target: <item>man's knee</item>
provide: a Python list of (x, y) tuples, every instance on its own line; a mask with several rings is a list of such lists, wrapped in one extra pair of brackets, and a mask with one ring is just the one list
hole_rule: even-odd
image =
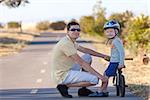
[(100, 82), (99, 81), (98, 77), (93, 75), (90, 79), (91, 80), (89, 80), (91, 84), (96, 85)]
[(82, 57), (83, 60), (90, 64), (92, 63), (92, 56), (89, 54), (84, 54)]
[[(86, 62), (90, 64), (91, 66), (92, 60), (92, 56), (89, 54), (84, 54), (81, 58)], [(76, 63), (76, 64), (73, 65), (71, 69), (71, 70), (75, 70), (80, 71), (82, 69), (82, 71), (86, 71), (84, 70), (83, 70), (80, 65)]]

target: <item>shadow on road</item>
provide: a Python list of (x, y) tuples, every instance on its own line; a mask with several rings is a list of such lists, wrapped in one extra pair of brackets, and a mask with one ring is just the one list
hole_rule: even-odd
[(39, 36), (35, 36), (38, 37), (63, 37), (67, 34), (65, 33), (57, 33), (47, 32), (43, 32), (42, 34), (41, 32)]
[[(57, 88), (34, 88), (32, 89), (12, 89), (0, 90), (0, 100), (2, 99), (3, 100), (54, 100), (58, 99), (56, 100), (65, 99), (63, 98), (62, 98), (60, 94), (56, 89)], [(110, 95), (108, 98), (104, 97), (106, 98), (99, 97), (101, 98), (94, 98), (86, 97), (82, 97), (82, 98), (78, 96), (78, 89), (80, 88), (70, 88), (69, 90), (69, 94), (73, 95), (74, 99), (71, 100), (86, 100), (84, 99), (89, 100), (141, 100), (141, 98), (138, 98), (133, 95), (129, 93), (128, 92), (124, 98), (120, 97), (117, 97), (114, 90), (114, 87), (109, 87)], [(97, 91), (98, 89), (98, 87), (91, 87), (90, 89), (94, 91)]]
[[(55, 44), (60, 40), (53, 40), (49, 41), (35, 41), (29, 42), (29, 45), (42, 45), (51, 44)], [(102, 42), (90, 41), (82, 40), (78, 40), (77, 43), (100, 43)]]

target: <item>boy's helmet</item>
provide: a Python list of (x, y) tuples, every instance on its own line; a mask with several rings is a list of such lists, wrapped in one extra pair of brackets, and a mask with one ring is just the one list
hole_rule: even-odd
[(111, 20), (107, 22), (106, 22), (104, 26), (104, 30), (109, 28), (113, 28), (118, 30), (119, 33), (120, 31), (120, 24), (115, 20)]

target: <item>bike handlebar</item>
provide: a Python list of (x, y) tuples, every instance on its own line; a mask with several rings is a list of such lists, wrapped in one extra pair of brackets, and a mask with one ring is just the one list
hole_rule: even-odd
[(133, 58), (125, 58), (125, 60), (133, 60)]
[[(110, 57), (108, 58), (103, 58), (107, 61), (110, 61)], [(125, 58), (125, 60), (133, 60), (133, 58)]]

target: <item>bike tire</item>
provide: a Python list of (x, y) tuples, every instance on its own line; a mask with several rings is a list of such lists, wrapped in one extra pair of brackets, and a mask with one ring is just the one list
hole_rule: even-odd
[(116, 96), (119, 96), (120, 95), (119, 86), (119, 77), (117, 75), (115, 78), (116, 84), (115, 82), (116, 90)]
[(120, 94), (119, 90), (119, 86), (116, 85), (116, 96), (118, 96), (120, 95), (119, 92)]
[(122, 97), (126, 96), (125, 95), (125, 77), (122, 75), (120, 75), (119, 79), (120, 77), (119, 81), (120, 79), (119, 84), (119, 95)]

